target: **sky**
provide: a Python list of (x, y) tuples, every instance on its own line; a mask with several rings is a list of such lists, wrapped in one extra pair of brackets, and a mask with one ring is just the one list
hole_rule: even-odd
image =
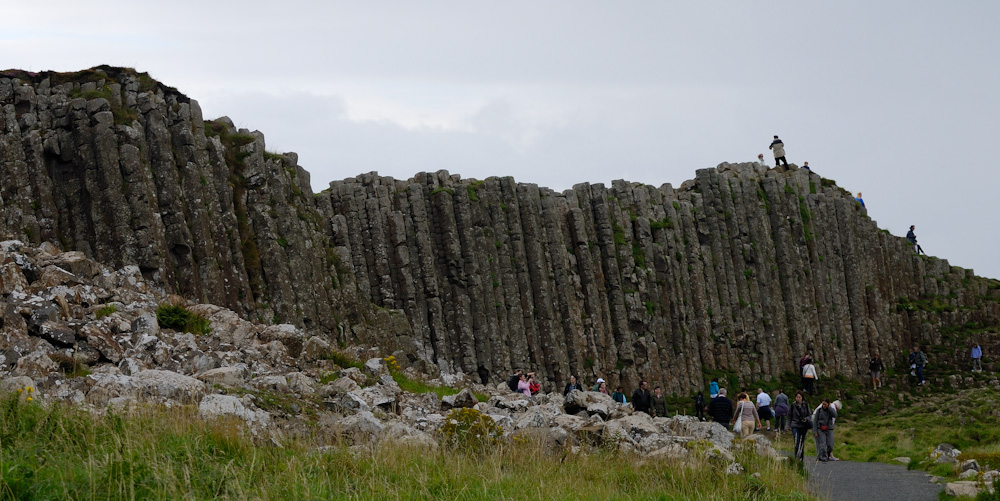
[(701, 168), (755, 159), (759, 152), (774, 161), (767, 148), (774, 134), (782, 136), (790, 163), (809, 162), (814, 171), (854, 193), (862, 192), (870, 216), (883, 228), (902, 237), (912, 223), (924, 251), (987, 277), (1000, 278), (994, 189), (999, 184), (995, 148), (1000, 142), (1000, 29), (1000, 1), (938, 2), (920, 0), (811, 2), (723, 0), (710, 2), (507, 1), (503, 2), (436, 1), (360, 2), (185, 0), (163, 3), (105, 0), (100, 7), (73, 1), (49, 0), (8, 4), (0, 21), (0, 69), (75, 71), (103, 64), (133, 67), (199, 101), (206, 119), (228, 116), (240, 127), (263, 132), (269, 152), (297, 152), (316, 192), (335, 181), (373, 171), (400, 179), (440, 168), (469, 179), (505, 176), (561, 191), (581, 182), (610, 184), (613, 179), (678, 186)]

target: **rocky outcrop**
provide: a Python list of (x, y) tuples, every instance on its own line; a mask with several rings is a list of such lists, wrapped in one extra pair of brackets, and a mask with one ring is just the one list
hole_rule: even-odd
[[(611, 186), (580, 184), (562, 193), (505, 178), (470, 180), (446, 172), (420, 173), (405, 181), (370, 173), (334, 183), (315, 195), (295, 154), (268, 153), (262, 133), (235, 128), (228, 118), (205, 121), (197, 102), (133, 70), (103, 67), (73, 74), (0, 71), (0, 237), (59, 244), (61, 263), (0, 262), (0, 293), (96, 277), (93, 262), (135, 271), (124, 280), (161, 285), (166, 291), (218, 307), (205, 315), (291, 325), (303, 331), (280, 328), (263, 333), (264, 349), (274, 360), (310, 359), (331, 343), (379, 347), (404, 363), (497, 384), (513, 367), (532, 368), (545, 385), (561, 387), (571, 375), (634, 387), (639, 379), (650, 379), (674, 393), (704, 386), (706, 370), (731, 372), (744, 381), (765, 380), (795, 369), (799, 355), (811, 350), (826, 375), (864, 373), (869, 353), (880, 350), (889, 364), (898, 361), (912, 341), (940, 344), (949, 328), (971, 324), (996, 325), (1000, 316), (1000, 285), (939, 259), (916, 256), (902, 239), (881, 231), (847, 192), (812, 171), (725, 164), (701, 171), (677, 188), (615, 181)], [(45, 323), (62, 310), (64, 301), (23, 321), (37, 337), (9, 341), (20, 350), (42, 341), (59, 347), (85, 340), (87, 357), (114, 360), (139, 370), (147, 368), (118, 341), (89, 330), (60, 331)], [(142, 352), (152, 359), (166, 356), (161, 346), (148, 340)], [(46, 371), (26, 359), (20, 372)], [(233, 340), (247, 337), (246, 328), (232, 330)]]

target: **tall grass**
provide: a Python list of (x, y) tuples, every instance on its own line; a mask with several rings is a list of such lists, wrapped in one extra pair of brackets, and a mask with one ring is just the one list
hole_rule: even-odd
[(596, 451), (592, 454), (551, 453), (531, 442), (513, 442), (485, 451), (466, 453), (442, 447), (437, 449), (403, 447), (386, 442), (379, 446), (347, 447), (323, 431), (275, 444), (269, 440), (253, 441), (240, 423), (225, 420), (204, 422), (192, 408), (145, 408), (125, 414), (111, 413), (99, 417), (61, 404), (41, 405), (7, 396), (0, 404), (0, 499), (634, 499), (805, 499), (803, 477), (782, 463), (758, 457), (750, 450), (736, 450), (737, 459), (746, 469), (745, 474), (725, 475), (725, 464), (701, 459), (688, 461), (643, 459), (610, 451)]

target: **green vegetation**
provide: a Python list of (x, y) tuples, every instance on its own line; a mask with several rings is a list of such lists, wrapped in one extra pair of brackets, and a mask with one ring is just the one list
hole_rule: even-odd
[(430, 197), (432, 197), (437, 194), (440, 193), (444, 192), (452, 196), (454, 196), (454, 192), (451, 188), (443, 187), (439, 187), (431, 192), (429, 196)]
[(900, 297), (897, 302), (896, 309), (897, 312), (908, 311), (923, 311), (941, 313), (955, 311), (955, 307), (949, 302), (945, 296), (934, 295), (922, 296), (920, 298), (912, 300), (906, 297)]
[[(140, 408), (127, 414), (110, 411), (102, 417), (61, 405), (43, 406), (10, 395), (0, 402), (0, 459), (3, 463), (0, 496), (6, 499), (604, 499), (657, 499), (667, 493), (673, 499), (807, 499), (803, 476), (782, 463), (758, 457), (750, 447), (735, 447), (736, 460), (746, 468), (745, 474), (727, 475), (722, 461), (695, 458), (683, 460), (647, 459), (614, 451), (611, 447), (594, 449), (588, 454), (549, 450), (529, 439), (499, 440), (496, 446), (443, 447), (432, 449), (387, 442), (359, 454), (328, 429), (274, 443), (269, 440), (254, 441), (241, 423), (231, 420), (203, 421), (194, 407), (170, 408)], [(692, 451), (702, 446), (692, 442)], [(485, 422), (483, 430), (494, 430)]]
[(110, 305), (106, 305), (100, 308), (95, 311), (95, 315), (97, 319), (100, 319), (118, 311), (117, 305), (111, 304)]
[(624, 229), (617, 223), (613, 223), (612, 227), (613, 229), (613, 236), (614, 242), (616, 246), (623, 246), (626, 242)]
[(161, 304), (157, 309), (157, 320), (160, 327), (185, 332), (204, 335), (211, 332), (211, 328), (209, 320), (200, 315), (194, 314), (182, 306), (166, 304)]
[(483, 185), (484, 181), (475, 181), (466, 186), (467, 193), (469, 200), (474, 201), (479, 201), (478, 192)]
[(658, 221), (651, 221), (650, 226), (653, 231), (664, 229), (671, 229), (675, 226), (673, 222), (669, 216), (665, 216), (664, 218)]
[(139, 117), (136, 110), (121, 105), (121, 96), (114, 96), (112, 88), (108, 84), (93, 90), (82, 91), (78, 86), (68, 93), (67, 97), (71, 98), (83, 98), (87, 100), (102, 98), (107, 100), (111, 108), (115, 124), (124, 125), (130, 124)]

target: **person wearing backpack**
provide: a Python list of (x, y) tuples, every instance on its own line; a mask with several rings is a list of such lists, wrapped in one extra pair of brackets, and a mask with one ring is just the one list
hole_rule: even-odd
[(508, 386), (512, 392), (518, 392), (518, 386), (521, 376), (524, 372), (522, 370), (518, 370), (508, 378), (507, 383)]
[(833, 449), (833, 436), (834, 422), (837, 416), (837, 412), (836, 408), (832, 406), (829, 399), (823, 399), (822, 404), (818, 407), (813, 415), (813, 429), (818, 461), (825, 462), (830, 461), (831, 456)]
[(881, 375), (885, 368), (884, 364), (879, 353), (875, 353), (874, 357), (870, 360), (869, 368), (873, 383), (873, 389), (877, 389), (883, 385)]
[(918, 379), (918, 385), (924, 385), (926, 382), (924, 374), (924, 368), (927, 363), (927, 357), (920, 349), (919, 345), (914, 345), (914, 363), (916, 367), (916, 375)]

